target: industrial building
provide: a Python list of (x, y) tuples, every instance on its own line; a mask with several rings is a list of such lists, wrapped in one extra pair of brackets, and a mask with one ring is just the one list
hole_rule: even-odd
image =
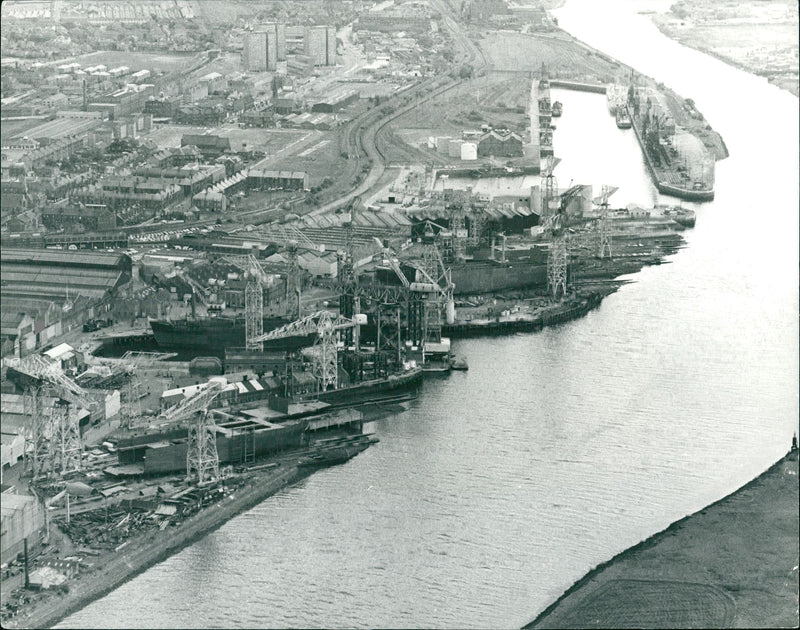
[(266, 190), (270, 189), (293, 190), (306, 190), (309, 186), (309, 177), (307, 172), (278, 171), (255, 169), (251, 169), (248, 174), (247, 179), (247, 188), (251, 190)]
[(419, 33), (429, 32), (431, 29), (431, 22), (430, 18), (419, 16), (400, 14), (390, 14), (386, 12), (363, 12), (353, 26), (355, 31), (365, 30), (392, 33), (402, 32)]
[(17, 555), (23, 552), (27, 540), (28, 549), (32, 551), (39, 546), (45, 525), (44, 513), (40, 503), (34, 496), (20, 495), (9, 493), (3, 493), (0, 503), (0, 517), (2, 521), (0, 525), (0, 560), (4, 565), (15, 559)]
[(311, 109), (312, 112), (332, 113), (343, 109), (349, 105), (358, 101), (360, 97), (360, 93), (356, 90), (343, 87), (336, 88), (321, 96), (312, 104)]
[(523, 157), (523, 142), (521, 137), (517, 134), (508, 130), (492, 130), (482, 135), (477, 147), (477, 155), (480, 157)]
[(14, 354), (26, 354), (47, 344), (48, 340), (81, 325), (87, 320), (107, 311), (118, 290), (130, 280), (132, 269), (131, 259), (127, 255), (34, 249), (4, 248), (0, 253), (0, 270), (3, 280), (0, 295), (2, 302), (2, 338), (11, 342)]

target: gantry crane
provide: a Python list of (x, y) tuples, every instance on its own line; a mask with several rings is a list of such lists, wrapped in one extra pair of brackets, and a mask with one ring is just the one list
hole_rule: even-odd
[[(35, 478), (53, 472), (65, 473), (82, 468), (82, 448), (78, 417), (74, 409), (80, 407), (91, 411), (98, 403), (87, 392), (65, 374), (57, 363), (49, 361), (40, 355), (31, 355), (22, 359), (6, 360), (6, 364), (25, 376), (25, 396), (28, 402), (27, 407), (31, 414), (30, 425), (27, 436), (31, 443), (33, 473)], [(42, 403), (43, 396), (51, 392), (57, 397), (56, 404), (46, 409)], [(26, 454), (30, 448), (26, 445)]]
[(260, 342), (290, 337), (305, 336), (315, 334), (317, 338), (310, 352), (312, 359), (312, 372), (317, 384), (317, 391), (321, 392), (338, 388), (338, 337), (339, 333), (353, 328), (359, 325), (356, 320), (327, 311), (319, 311), (262, 335)]

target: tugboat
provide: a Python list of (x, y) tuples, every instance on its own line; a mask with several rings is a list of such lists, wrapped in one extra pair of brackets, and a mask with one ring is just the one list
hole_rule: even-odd
[(632, 121), (625, 107), (623, 106), (617, 108), (615, 117), (617, 127), (621, 129), (628, 129), (632, 127)]
[(562, 115), (563, 107), (562, 103), (558, 101), (552, 102), (551, 115), (553, 117), (559, 117)]

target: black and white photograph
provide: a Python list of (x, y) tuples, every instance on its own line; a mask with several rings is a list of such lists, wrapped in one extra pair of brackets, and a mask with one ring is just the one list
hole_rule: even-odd
[(800, 628), (800, 477), (800, 209), (799, 4), (794, 0), (3, 0), (0, 4), (0, 418), (1, 440), (0, 624), (4, 628), (110, 629), (411, 628)]

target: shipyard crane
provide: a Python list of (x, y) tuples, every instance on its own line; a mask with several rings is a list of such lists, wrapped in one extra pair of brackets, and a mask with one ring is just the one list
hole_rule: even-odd
[(599, 211), (599, 215), (597, 223), (598, 243), (598, 258), (603, 259), (607, 253), (608, 258), (612, 258), (612, 239), (609, 226), (608, 211), (608, 199), (610, 195), (618, 189), (606, 185), (602, 185), (601, 194), (598, 200)]
[(317, 388), (319, 392), (338, 388), (338, 336), (340, 332), (349, 330), (359, 326), (357, 319), (353, 319), (327, 311), (319, 311), (262, 335), (260, 342), (292, 337), (316, 335), (316, 340), (310, 351), (312, 358), (312, 371), (317, 383)]
[(125, 404), (121, 406), (122, 426), (126, 428), (132, 428), (135, 420), (141, 417), (141, 386), (140, 375), (143, 370), (151, 368), (156, 362), (174, 357), (178, 353), (141, 352), (137, 351), (128, 351), (121, 358), (120, 363), (124, 366), (122, 371), (127, 373), (128, 380), (124, 388)]
[(263, 334), (263, 318), (264, 314), (263, 293), (263, 287), (270, 284), (270, 278), (264, 271), (253, 254), (245, 256), (224, 256), (219, 259), (229, 262), (245, 272), (248, 280), (245, 287), (245, 342), (247, 350), (256, 351), (264, 350), (262, 344), (253, 340)]
[(219, 478), (219, 458), (217, 449), (216, 436), (218, 429), (209, 413), (209, 406), (225, 387), (224, 383), (215, 380), (209, 382), (205, 389), (171, 409), (167, 413), (171, 412), (173, 422), (194, 415), (194, 421), (189, 423), (187, 435), (187, 478), (191, 479), (196, 476), (197, 484), (201, 485)]
[(559, 203), (558, 192), (558, 184), (553, 172), (554, 168), (560, 163), (561, 159), (550, 156), (546, 160), (546, 164), (542, 179), (541, 192), (541, 201), (540, 220), (542, 224), (557, 212)]
[(582, 190), (582, 186), (578, 185), (568, 188), (560, 197), (556, 213), (547, 218), (544, 224), (544, 228), (550, 234), (551, 240), (550, 250), (548, 256), (547, 266), (548, 288), (553, 299), (557, 299), (567, 294), (567, 277), (568, 255), (566, 238), (567, 220), (567, 207), (572, 198)]
[(196, 478), (197, 484), (201, 486), (220, 478), (219, 456), (217, 448), (216, 437), (218, 429), (207, 409), (203, 409), (195, 412), (196, 417), (195, 421), (189, 424), (187, 439), (187, 479)]
[[(5, 360), (5, 364), (27, 377), (24, 388), (31, 424), (27, 434), (32, 443), (33, 471), (35, 478), (43, 474), (58, 471), (63, 473), (82, 469), (82, 448), (78, 416), (70, 410), (79, 407), (89, 410), (96, 408), (97, 401), (91, 398), (88, 393), (64, 373), (58, 363), (49, 361), (40, 355), (31, 355), (22, 359)], [(45, 409), (41, 399), (50, 391), (57, 396), (56, 405)]]
[[(358, 276), (355, 270), (356, 259), (354, 236), (354, 227), (356, 216), (361, 200), (360, 196), (355, 196), (350, 202), (344, 212), (343, 226), (345, 230), (345, 252), (339, 256), (337, 266), (337, 283), (340, 291), (339, 304), (340, 313), (346, 317), (352, 317), (360, 311), (360, 297), (358, 289)], [(357, 353), (359, 349), (360, 340), (354, 338), (347, 341), (353, 343)], [(352, 334), (358, 335), (357, 329), (353, 329)]]
[(409, 287), (410, 292), (409, 337), (423, 347), (423, 358), (425, 343), (441, 343), (442, 312), (444, 308), (446, 323), (453, 323), (455, 315), (453, 296), (454, 286), (451, 280), (451, 270), (445, 266), (437, 245), (432, 223), (427, 220), (421, 244), (412, 248), (406, 261), (416, 268), (416, 280)]
[(196, 412), (206, 410), (227, 385), (221, 381), (215, 380), (210, 380), (207, 385), (194, 395), (163, 411), (158, 415), (157, 420), (160, 424), (173, 424), (181, 421), (190, 416)]

